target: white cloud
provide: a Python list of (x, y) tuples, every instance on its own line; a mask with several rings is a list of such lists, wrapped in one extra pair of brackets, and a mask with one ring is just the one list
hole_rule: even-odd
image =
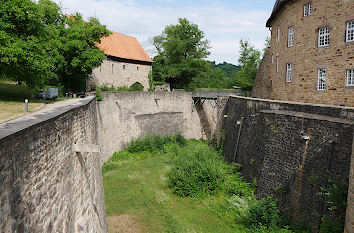
[[(198, 24), (201, 30), (205, 32), (206, 37), (211, 43), (212, 47), (209, 59), (219, 62), (227, 61), (228, 62), (237, 63), (238, 55), (238, 41), (242, 38), (244, 39), (249, 38), (251, 42), (259, 49), (263, 48), (265, 37), (269, 35), (269, 32), (265, 25), (269, 12), (263, 11), (252, 11), (248, 12), (236, 11), (215, 6), (211, 7), (206, 6), (202, 6), (198, 8), (185, 6), (184, 8), (152, 7), (139, 5), (133, 0), (107, 0), (103, 1), (87, 0), (56, 0), (62, 2), (63, 8), (66, 13), (80, 12), (86, 17), (94, 16), (100, 19), (101, 23), (107, 25), (109, 29), (118, 32), (136, 37), (147, 51), (151, 50), (152, 46), (149, 39), (161, 33), (164, 27), (171, 24), (176, 24), (179, 17), (185, 17), (194, 23)], [(164, 0), (172, 2), (174, 0)]]

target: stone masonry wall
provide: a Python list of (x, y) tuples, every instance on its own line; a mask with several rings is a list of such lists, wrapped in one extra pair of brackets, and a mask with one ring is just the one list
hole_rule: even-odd
[(206, 139), (212, 136), (215, 132), (218, 111), (217, 100), (206, 101), (202, 104), (202, 108), (197, 108), (192, 98), (192, 93), (188, 92), (124, 92), (105, 92), (104, 97), (102, 102), (98, 102), (98, 136), (100, 145), (104, 145), (102, 153), (103, 163), (107, 160), (116, 152), (126, 147), (132, 139), (138, 138), (139, 136), (153, 134), (164, 136), (180, 133), (187, 138), (201, 139), (202, 138)]
[(278, 205), (283, 213), (287, 213), (292, 221), (307, 220), (311, 225), (313, 230), (317, 230), (324, 215), (332, 215), (322, 196), (318, 195), (322, 187), (327, 187), (327, 178), (347, 181), (349, 176), (354, 124), (354, 108), (332, 108), (328, 106), (299, 104), (237, 97), (230, 97), (226, 112), (227, 118), (224, 125), (226, 136), (224, 147), (224, 155), (230, 161), (234, 161), (242, 165), (242, 173), (250, 183), (256, 178), (258, 185), (256, 192), (258, 198), (274, 195), (278, 200)]
[(144, 90), (147, 91), (149, 87), (149, 81), (148, 76), (151, 71), (152, 67), (149, 65), (145, 65), (135, 64), (120, 62), (115, 61), (106, 59), (103, 62), (101, 66), (93, 70), (92, 77), (90, 81), (90, 86), (104, 86), (112, 87), (110, 86), (119, 87), (131, 87), (134, 83), (139, 82), (144, 86)]
[(72, 143), (97, 144), (97, 126), (96, 103), (95, 98), (88, 98), (81, 101), (79, 105), (61, 107), (44, 114), (40, 114), (21, 120), (16, 120), (0, 125), (0, 232), (15, 232), (19, 233), (28, 232), (34, 233), (51, 232), (88, 232), (97, 233), (106, 232), (104, 198), (99, 153), (89, 153), (77, 154), (72, 151)]
[[(346, 70), (350, 69), (354, 69), (354, 42), (345, 42), (346, 21), (354, 20), (354, 0), (298, 0), (296, 1), (289, 1), (278, 14), (272, 23), (271, 44), (269, 51), (269, 55), (272, 59), (266, 56), (262, 62), (268, 65), (261, 65), (258, 76), (255, 81), (254, 97), (263, 98), (268, 97), (261, 94), (268, 93), (270, 99), (311, 103), (349, 106), (354, 107), (354, 88), (351, 86), (346, 86)], [(325, 47), (318, 47), (318, 29), (324, 27), (329, 27), (330, 33), (330, 45)], [(318, 68), (325, 68), (327, 75), (327, 85), (325, 91), (317, 91), (318, 79)], [(303, 6), (312, 1), (313, 12), (310, 16), (303, 17)], [(294, 27), (294, 45), (289, 48), (287, 44), (289, 27)], [(286, 82), (286, 63), (292, 64), (292, 82)], [(276, 71), (276, 59), (277, 55), (279, 59), (279, 72)], [(261, 86), (266, 82), (272, 82), (271, 92), (268, 85)], [(277, 29), (279, 25), (280, 31), (280, 38), (278, 42), (277, 38)]]

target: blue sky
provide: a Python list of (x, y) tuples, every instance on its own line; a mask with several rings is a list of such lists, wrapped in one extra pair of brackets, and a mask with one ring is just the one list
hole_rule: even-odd
[(94, 16), (96, 17), (111, 30), (136, 37), (147, 51), (152, 58), (155, 54), (153, 47), (150, 41), (152, 37), (160, 34), (166, 25), (176, 24), (179, 17), (186, 17), (192, 22), (198, 24), (201, 30), (203, 30), (212, 47), (211, 54), (208, 59), (218, 62), (226, 61), (237, 64), (240, 39), (249, 39), (252, 44), (258, 49), (263, 49), (265, 38), (271, 34), (265, 26), (266, 21), (270, 15), (275, 0), (225, 0), (221, 1), (209, 0), (195, 0), (191, 1), (183, 0), (90, 0), (57, 0), (63, 7), (65, 13), (81, 12), (85, 17)]

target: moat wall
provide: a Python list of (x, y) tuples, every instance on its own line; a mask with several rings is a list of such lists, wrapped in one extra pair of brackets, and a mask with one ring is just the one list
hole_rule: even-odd
[[(77, 105), (60, 107), (46, 114), (39, 114), (26, 120), (15, 120), (0, 125), (0, 232), (106, 232), (104, 199), (101, 172), (101, 166), (113, 153), (126, 147), (130, 141), (143, 135), (156, 134), (164, 136), (179, 133), (188, 138), (203, 139), (225, 138), (224, 151), (226, 159), (242, 164), (242, 172), (249, 182), (256, 178), (258, 182), (257, 194), (259, 198), (272, 194), (278, 199), (281, 210), (289, 214), (294, 221), (306, 218), (314, 228), (318, 228), (321, 216), (328, 214), (326, 203), (323, 198), (317, 195), (321, 187), (325, 186), (329, 174), (336, 179), (349, 179), (350, 163), (354, 161), (352, 153), (354, 109), (319, 105), (311, 105), (237, 97), (219, 98), (215, 100), (200, 100), (188, 92), (154, 93), (115, 92), (117, 93), (104, 93), (104, 101), (98, 102), (92, 97), (81, 100)], [(354, 172), (352, 164), (348, 199), (347, 232), (353, 232)], [(101, 153), (76, 153), (72, 151), (72, 144), (97, 144), (101, 149)]]
[(291, 220), (295, 222), (303, 220), (308, 222), (314, 230), (318, 229), (323, 216), (331, 214), (323, 197), (318, 195), (321, 191), (321, 187), (328, 186), (327, 178), (348, 181), (352, 151), (354, 109), (324, 106), (271, 101), (238, 97), (231, 97), (224, 112), (227, 116), (224, 125), (226, 140), (224, 146), (224, 154), (227, 159), (242, 164), (242, 173), (250, 183), (255, 179), (259, 182), (256, 192), (258, 198), (274, 195), (282, 212), (288, 214)]
[(100, 162), (100, 153), (76, 153), (72, 151), (72, 145), (77, 143), (88, 144), (97, 144), (97, 126), (96, 99), (92, 97), (80, 101), (77, 105), (60, 107), (44, 114), (40, 114), (21, 120), (16, 120), (0, 125), (0, 232), (15, 232), (19, 233), (28, 232), (34, 233), (51, 232), (88, 232), (97, 233), (106, 231), (104, 198)]
[(102, 145), (102, 158), (104, 162), (110, 158), (114, 152), (118, 151), (126, 147), (132, 140), (144, 135), (158, 135), (162, 136), (173, 135), (180, 133), (185, 137), (191, 139), (209, 139), (214, 136), (218, 116), (220, 109), (216, 104), (222, 100), (215, 101), (213, 100), (202, 102), (198, 101), (197, 103), (193, 100), (191, 92), (185, 92), (179, 91), (177, 92), (146, 92), (142, 93), (136, 92), (108, 92), (104, 93), (104, 100), (98, 103), (97, 111), (99, 144)]

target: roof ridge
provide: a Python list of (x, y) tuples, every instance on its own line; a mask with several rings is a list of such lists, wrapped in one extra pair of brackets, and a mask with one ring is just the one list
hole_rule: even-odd
[(129, 37), (136, 39), (138, 39), (136, 37), (128, 35), (121, 33), (110, 30), (113, 34), (114, 33), (119, 34), (124, 36)]

